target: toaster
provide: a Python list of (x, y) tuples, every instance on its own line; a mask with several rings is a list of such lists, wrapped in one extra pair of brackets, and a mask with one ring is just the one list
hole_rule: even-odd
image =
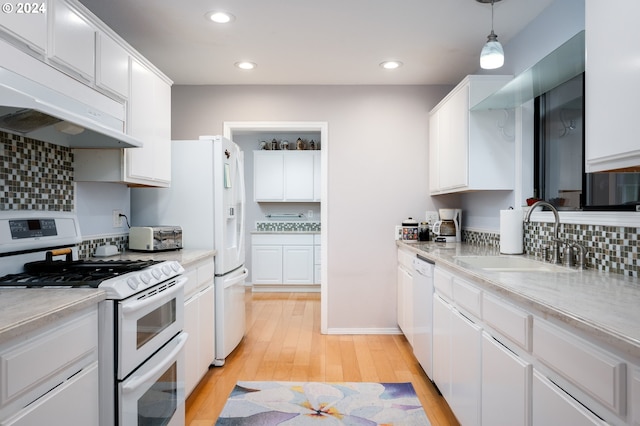
[(182, 248), (182, 228), (179, 226), (147, 226), (145, 227), (131, 227), (129, 231), (129, 249), (133, 251), (155, 252), (160, 251), (177, 250)]

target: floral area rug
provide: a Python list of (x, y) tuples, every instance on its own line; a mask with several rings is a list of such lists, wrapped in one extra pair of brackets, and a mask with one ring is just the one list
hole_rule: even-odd
[(217, 426), (261, 426), (284, 425), (314, 426), (345, 425), (426, 426), (430, 424), (411, 383), (358, 383), (354, 382), (336, 383), (302, 382), (245, 382), (237, 382), (216, 423)]

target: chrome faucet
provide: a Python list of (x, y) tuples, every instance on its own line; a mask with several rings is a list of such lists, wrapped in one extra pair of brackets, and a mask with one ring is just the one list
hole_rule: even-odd
[(559, 214), (556, 208), (551, 204), (543, 200), (541, 200), (534, 203), (531, 207), (526, 214), (525, 218), (525, 222), (529, 223), (531, 214), (536, 207), (541, 206), (545, 206), (551, 209), (554, 215), (555, 220), (553, 234), (553, 249), (551, 255), (551, 262), (557, 264), (561, 263), (560, 249), (562, 242), (558, 237), (559, 228), (560, 222)]

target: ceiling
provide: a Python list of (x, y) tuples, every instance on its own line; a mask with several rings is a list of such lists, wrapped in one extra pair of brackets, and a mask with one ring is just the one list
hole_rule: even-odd
[[(491, 29), (491, 5), (471, 0), (136, 0), (79, 0), (177, 84), (242, 84), (392, 84), (456, 84), (466, 75), (478, 71), (480, 51)], [(494, 5), (495, 19), (494, 28), (503, 46), (554, 0), (504, 0)], [(215, 24), (205, 19), (205, 13), (212, 10), (223, 10), (234, 14), (235, 20), (228, 24)], [(389, 59), (402, 61), (404, 65), (395, 70), (382, 69), (378, 64)], [(233, 65), (239, 61), (253, 61), (258, 67), (251, 71), (241, 70)]]

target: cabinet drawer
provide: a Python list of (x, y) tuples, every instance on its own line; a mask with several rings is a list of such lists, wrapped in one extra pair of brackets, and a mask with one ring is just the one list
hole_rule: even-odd
[(450, 300), (454, 299), (453, 298), (453, 291), (452, 287), (453, 283), (453, 276), (449, 273), (440, 269), (436, 266), (434, 273), (434, 287), (436, 291)]
[(454, 278), (453, 283), (453, 298), (457, 305), (463, 308), (473, 315), (479, 318), (481, 317), (482, 297), (482, 291), (474, 286), (460, 279)]
[(531, 337), (532, 317), (533, 316), (496, 298), (485, 293), (483, 296), (483, 319), (501, 333), (518, 345), (528, 351), (531, 351)]
[(0, 368), (2, 380), (0, 391), (0, 404), (4, 404), (35, 389), (41, 389), (48, 390), (77, 370), (68, 372), (63, 377), (59, 376), (83, 358), (96, 357), (98, 324), (97, 310), (81, 317), (73, 319), (61, 326), (43, 333), (0, 354)]
[(609, 354), (583, 340), (571, 335), (557, 327), (540, 320), (536, 319), (533, 326), (533, 353), (549, 366), (573, 383), (618, 414), (624, 415), (626, 408), (626, 364)]

